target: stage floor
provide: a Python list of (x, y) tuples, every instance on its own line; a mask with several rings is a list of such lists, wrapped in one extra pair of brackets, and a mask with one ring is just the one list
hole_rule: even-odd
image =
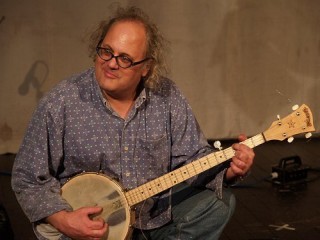
[[(320, 138), (313, 138), (309, 140), (303, 139), (295, 139), (290, 145), (287, 141), (280, 142), (276, 141), (272, 142), (268, 142), (259, 146), (255, 150), (256, 155), (255, 164), (250, 175), (242, 182), (232, 188), (237, 200), (237, 206), (233, 217), (227, 226), (220, 240), (313, 240), (320, 239), (320, 149)], [(0, 155), (0, 202), (5, 208), (9, 216), (11, 226), (14, 232), (15, 240), (36, 240), (30, 224), (20, 208), (10, 187), (10, 176), (12, 165), (14, 158), (13, 154)], [(292, 156), (297, 156), (301, 159), (303, 167), (308, 167), (307, 178), (297, 184), (288, 180), (288, 185), (274, 184), (271, 179), (272, 166), (278, 165), (281, 159), (294, 157)], [(221, 141), (224, 148), (228, 147), (235, 141)]]
[[(281, 142), (268, 142), (256, 148), (255, 164), (248, 178), (233, 188), (237, 201), (237, 206), (233, 217), (227, 226), (220, 240), (307, 240), (313, 240), (320, 239), (320, 149), (320, 139), (314, 138), (310, 140), (302, 139), (296, 139), (290, 145), (287, 141)], [(291, 176), (292, 179), (284, 179), (280, 182), (272, 181), (270, 176), (274, 165), (277, 166), (276, 171), (287, 176)], [(301, 159), (302, 167), (293, 167), (297, 162), (297, 157)], [(287, 163), (286, 167), (279, 168), (279, 162)], [(296, 178), (301, 180), (294, 181)], [(288, 167), (292, 164), (292, 168)]]

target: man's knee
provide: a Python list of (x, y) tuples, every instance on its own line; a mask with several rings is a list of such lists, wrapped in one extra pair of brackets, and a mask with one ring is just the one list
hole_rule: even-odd
[(177, 209), (178, 216), (190, 221), (191, 219), (195, 220), (198, 218), (203, 219), (201, 218), (206, 218), (213, 219), (215, 223), (217, 221), (221, 221), (223, 225), (228, 221), (233, 214), (235, 209), (236, 201), (234, 196), (229, 189), (224, 189), (222, 199), (218, 198), (216, 194), (212, 191), (207, 189), (196, 194), (190, 197), (186, 200), (180, 203), (178, 209), (173, 208), (175, 212)]
[(210, 214), (211, 214), (210, 218), (214, 219), (224, 225), (229, 221), (235, 211), (236, 201), (234, 194), (229, 190), (227, 189), (223, 191), (223, 194), (221, 199), (217, 197), (213, 192), (212, 196), (212, 200), (210, 203)]
[(234, 195), (230, 190), (226, 189), (223, 192), (222, 202), (223, 201), (225, 203), (229, 210), (229, 219), (232, 216), (235, 210), (236, 204), (236, 199)]

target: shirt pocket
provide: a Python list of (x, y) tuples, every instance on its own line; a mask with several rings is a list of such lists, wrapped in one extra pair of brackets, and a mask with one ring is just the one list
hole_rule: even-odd
[(137, 169), (140, 173), (139, 175), (144, 177), (142, 179), (138, 179), (139, 183), (141, 184), (161, 176), (168, 172), (170, 168), (169, 147), (170, 146), (166, 135), (164, 135), (158, 138), (150, 140), (138, 138), (137, 140), (136, 157), (135, 157)]

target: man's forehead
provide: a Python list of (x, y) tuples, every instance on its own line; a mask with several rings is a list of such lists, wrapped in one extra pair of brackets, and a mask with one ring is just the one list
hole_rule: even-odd
[(107, 34), (111, 31), (115, 29), (126, 29), (134, 31), (139, 31), (140, 35), (142, 32), (145, 36), (146, 34), (146, 32), (145, 25), (141, 22), (137, 20), (121, 20), (116, 22), (111, 25), (107, 33)]
[(139, 51), (143, 50), (141, 49), (142, 45), (147, 46), (147, 42), (146, 33), (144, 25), (140, 22), (136, 21), (131, 21), (127, 20), (125, 21), (120, 21), (113, 24), (110, 28), (102, 42), (102, 45), (107, 45), (113, 47), (125, 48), (129, 47), (130, 48), (139, 47)]

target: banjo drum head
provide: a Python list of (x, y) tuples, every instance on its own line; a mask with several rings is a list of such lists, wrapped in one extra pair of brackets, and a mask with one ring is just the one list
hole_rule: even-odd
[(123, 190), (119, 183), (113, 180), (104, 174), (96, 173), (84, 173), (75, 176), (63, 185), (62, 189), (62, 196), (71, 206), (75, 210), (84, 207), (100, 206), (104, 209), (101, 214), (97, 216), (90, 216), (93, 218), (102, 218), (108, 225), (108, 230), (107, 235), (102, 239), (107, 240), (118, 240), (125, 239), (128, 237), (130, 230), (131, 222), (133, 218), (130, 207), (127, 203)]

